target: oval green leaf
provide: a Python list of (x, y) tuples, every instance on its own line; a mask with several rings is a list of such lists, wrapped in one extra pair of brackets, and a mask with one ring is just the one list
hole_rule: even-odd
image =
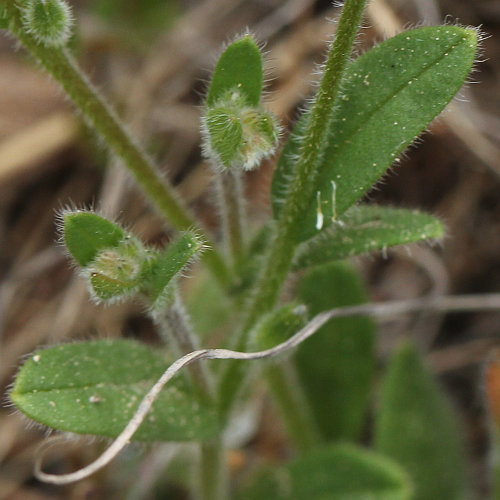
[(108, 248), (117, 247), (124, 238), (126, 234), (118, 225), (101, 216), (89, 211), (65, 211), (62, 215), (64, 241), (68, 250), (73, 258), (81, 267), (85, 267), (94, 260), (99, 251)]
[[(19, 371), (9, 398), (22, 413), (39, 423), (58, 430), (114, 438), (123, 430), (145, 395), (169, 365), (165, 360), (165, 355), (137, 342), (122, 340), (102, 340), (62, 345), (35, 352)], [(163, 390), (146, 419), (132, 439), (140, 441), (177, 441), (204, 440), (214, 437), (221, 428), (216, 412), (197, 398), (183, 377), (177, 376)]]
[[(317, 146), (324, 149), (322, 162), (316, 179), (316, 194), (296, 231), (298, 241), (303, 241), (314, 235), (338, 218), (364, 194), (384, 173), (398, 157), (445, 107), (464, 83), (474, 61), (477, 47), (477, 34), (475, 30), (452, 26), (418, 28), (404, 32), (382, 43), (362, 55), (349, 65), (343, 80), (341, 97), (333, 104), (337, 110), (325, 143)], [(297, 125), (296, 131), (283, 150), (273, 181), (273, 217), (278, 218), (294, 167), (294, 160), (300, 148), (300, 133), (307, 118), (307, 114)], [(321, 210), (321, 220), (317, 215)]]
[(252, 36), (248, 34), (232, 43), (227, 47), (220, 57), (216, 65), (212, 78), (207, 97), (206, 103), (209, 108), (215, 106), (219, 100), (226, 98), (229, 92), (237, 90), (249, 106), (258, 107), (261, 98), (263, 79), (262, 56), (257, 45)]
[[(300, 381), (323, 437), (328, 440), (358, 440), (364, 424), (371, 395), (375, 364), (375, 325), (369, 317), (335, 318), (324, 325), (317, 333), (299, 346), (295, 355), (295, 359)], [(366, 291), (358, 272), (347, 262), (336, 262), (309, 270), (302, 278), (297, 287), (297, 299), (307, 306), (311, 316), (333, 308), (364, 303), (368, 299)]]
[(256, 481), (238, 496), (238, 500), (365, 500), (409, 500), (411, 496), (411, 487), (407, 476), (399, 466), (382, 455), (346, 444), (322, 449), (282, 467), (276, 467), (258, 477)]
[(293, 265), (294, 271), (309, 267), (319, 266), (346, 258), (398, 245), (424, 240), (443, 238), (444, 230), (442, 222), (431, 215), (414, 210), (397, 209), (372, 205), (360, 205), (348, 210), (340, 223), (334, 224), (299, 246)]

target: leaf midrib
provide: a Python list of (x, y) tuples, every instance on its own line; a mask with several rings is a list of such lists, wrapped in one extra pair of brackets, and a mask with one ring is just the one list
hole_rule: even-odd
[[(424, 68), (409, 79), (406, 83), (402, 85), (390, 96), (382, 101), (379, 106), (375, 107), (352, 133), (339, 143), (333, 155), (329, 157), (328, 163), (334, 163), (336, 158), (341, 155), (345, 147), (348, 143), (352, 143), (352, 140), (359, 132), (388, 102), (394, 98), (409, 86), (408, 82), (418, 78), (431, 69), (435, 65), (446, 58), (446, 53), (459, 48), (460, 42), (454, 44), (450, 45), (449, 49), (444, 51), (442, 55), (435, 59)], [(325, 159), (321, 168), (320, 173), (318, 176), (318, 183), (322, 181), (324, 171), (327, 167), (327, 160)], [(339, 124), (338, 120), (335, 120), (332, 125)], [(325, 153), (327, 152), (329, 148), (325, 148)]]
[(150, 379), (145, 379), (137, 380), (133, 382), (120, 384), (121, 383), (115, 383), (101, 382), (94, 384), (67, 386), (60, 387), (48, 389), (35, 389), (23, 391), (19, 390), (14, 390), (11, 394), (12, 396), (19, 395), (27, 395), (45, 393), (49, 393), (57, 391), (79, 390), (83, 390), (95, 388), (99, 389), (102, 388), (117, 388), (128, 387), (132, 386), (136, 384), (145, 383), (149, 383), (154, 384), (157, 380), (157, 378), (152, 378)]

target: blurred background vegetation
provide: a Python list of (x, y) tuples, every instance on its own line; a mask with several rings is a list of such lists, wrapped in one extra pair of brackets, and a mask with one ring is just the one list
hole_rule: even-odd
[[(116, 217), (150, 242), (159, 245), (169, 240), (169, 233), (113, 159), (108, 159), (95, 138), (79, 120), (54, 84), (31, 63), (10, 37), (0, 37), (0, 377), (3, 394), (7, 391), (20, 360), (38, 346), (78, 339), (126, 336), (157, 343), (156, 333), (137, 304), (130, 303), (104, 308), (91, 304), (83, 282), (73, 273), (63, 252), (56, 244), (55, 210), (69, 204), (97, 207)], [(315, 65), (322, 61), (338, 10), (325, 0), (73, 0), (77, 22), (72, 48), (100, 90), (114, 102), (126, 122), (161, 164), (165, 172), (205, 223), (216, 231), (218, 214), (213, 210), (210, 173), (200, 154), (199, 114), (205, 83), (222, 44), (249, 27), (267, 46), (268, 105), (289, 129), (310, 92)], [(440, 246), (413, 246), (358, 260), (373, 301), (407, 298), (429, 294), (494, 292), (500, 289), (500, 5), (496, 0), (371, 0), (357, 50), (361, 51), (409, 26), (447, 22), (481, 27), (486, 36), (477, 73), (417, 147), (412, 147), (369, 196), (373, 202), (422, 208), (441, 217), (446, 223), (448, 236)], [(447, 316), (420, 314), (382, 326), (379, 332), (379, 355), (381, 367), (397, 339), (412, 335), (428, 354), (428, 359), (448, 389), (464, 424), (472, 480), (479, 497), (487, 492), (488, 430), (481, 376), (485, 362), (500, 345), (500, 316), (492, 312)], [(34, 449), (46, 434), (4, 405), (0, 412), (0, 499), (93, 499), (186, 498), (182, 483), (184, 474), (172, 460), (178, 448), (173, 444), (131, 448), (101, 474), (74, 485), (60, 488), (39, 484), (32, 475)], [(273, 411), (265, 401), (259, 414), (255, 415), (242, 447), (227, 454), (236, 478), (253, 460), (283, 458), (288, 445)], [(256, 222), (269, 214), (268, 193), (273, 166), (272, 160), (246, 178), (250, 212)], [(104, 444), (99, 442), (62, 453), (59, 471), (74, 469), (89, 461)]]

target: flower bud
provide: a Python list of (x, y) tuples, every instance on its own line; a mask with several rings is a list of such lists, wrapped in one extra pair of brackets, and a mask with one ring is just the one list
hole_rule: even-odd
[(247, 105), (245, 99), (235, 90), (228, 93), (224, 99), (218, 102), (216, 106), (208, 108), (203, 120), (204, 144), (205, 154), (210, 158), (216, 158), (220, 164), (227, 168), (235, 167), (251, 170), (257, 167), (263, 159), (271, 155), (277, 146), (279, 135), (279, 128), (276, 118), (270, 113), (259, 107), (254, 108)]
[(62, 46), (66, 44), (71, 35), (71, 28), (73, 23), (73, 19), (70, 7), (64, 0), (28, 0), (23, 10), (23, 22), (26, 30), (40, 43), (46, 46)]
[(140, 284), (141, 273), (143, 265), (146, 259), (144, 255), (146, 251), (138, 241), (133, 239), (123, 241), (118, 247), (106, 249), (99, 252), (93, 262), (83, 270), (87, 280), (91, 294), (98, 301), (103, 301), (112, 302), (117, 301), (136, 291)]

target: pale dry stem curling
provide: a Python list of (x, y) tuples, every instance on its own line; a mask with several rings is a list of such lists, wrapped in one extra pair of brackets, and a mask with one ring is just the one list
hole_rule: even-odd
[(206, 359), (229, 359), (247, 361), (273, 357), (281, 355), (285, 352), (296, 347), (319, 330), (325, 323), (334, 318), (354, 316), (368, 316), (387, 319), (402, 314), (420, 311), (443, 312), (459, 312), (479, 310), (500, 310), (500, 294), (484, 294), (480, 295), (446, 296), (436, 297), (427, 296), (421, 298), (375, 304), (365, 304), (338, 308), (318, 314), (302, 329), (286, 341), (272, 348), (256, 352), (242, 352), (225, 349), (207, 349), (197, 350), (183, 356), (174, 362), (162, 375), (143, 399), (135, 413), (125, 428), (115, 440), (95, 461), (83, 468), (72, 473), (61, 475), (48, 474), (42, 471), (42, 462), (45, 450), (54, 443), (53, 439), (44, 443), (38, 451), (35, 467), (35, 474), (38, 479), (45, 482), (61, 485), (78, 481), (91, 475), (110, 463), (123, 449), (129, 442), (146, 417), (156, 399), (165, 385), (184, 367), (196, 361)]

